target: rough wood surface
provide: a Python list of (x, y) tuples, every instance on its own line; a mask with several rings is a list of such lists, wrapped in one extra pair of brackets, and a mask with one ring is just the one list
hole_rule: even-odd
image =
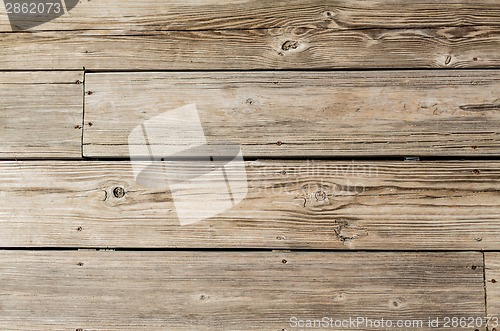
[(240, 30), (158, 31), (145, 34), (125, 33), (118, 31), (56, 31), (21, 33), (5, 33), (0, 40), (0, 70), (5, 69), (59, 69), (116, 70), (150, 70), (283, 69), (358, 68), (496, 68), (500, 67), (500, 26), (467, 26), (467, 27), (399, 29), (377, 29), (341, 30), (317, 28), (284, 28)]
[(83, 74), (79, 72), (0, 72), (0, 158), (38, 158), (43, 157), (80, 158), (82, 153), (81, 149), (83, 113)]
[[(230, 140), (239, 143), (245, 156), (261, 157), (300, 156), (359, 156), (458, 155), (462, 156), (500, 155), (499, 127), (500, 123), (500, 72), (488, 70), (470, 71), (459, 71), (291, 72), (124, 73), (90, 74), (86, 76), (86, 120), (84, 132), (84, 155), (91, 157), (128, 157), (128, 136), (132, 129), (154, 116), (190, 103), (196, 103), (208, 141)], [(188, 145), (189, 141), (178, 140), (179, 145)]]
[(187, 69), (236, 69), (357, 68), (418, 68), (499, 67), (500, 63), (500, 6), (497, 1), (489, 0), (463, 3), (449, 0), (440, 2), (429, 1), (407, 2), (401, 0), (371, 1), (305, 1), (301, 0), (272, 2), (232, 0), (176, 1), (147, 0), (138, 4), (132, 0), (83, 1), (67, 14), (34, 28), (28, 33), (10, 33), (11, 28), (5, 12), (0, 12), (0, 31), (4, 31), (0, 40), (0, 69), (80, 69), (84, 67), (91, 70), (148, 69), (182, 70)]
[[(295, 316), (302, 319), (365, 317), (372, 319), (399, 320), (421, 320), (427, 322), (429, 317), (464, 316), (484, 316), (483, 262), (481, 253), (351, 253), (211, 252), (124, 252), (54, 251), (50, 252), (2, 251), (0, 255), (0, 281), (2, 288), (0, 299), (0, 327), (5, 330), (243, 330), (290, 330), (290, 318)], [(347, 329), (348, 330), (371, 329), (366, 327)], [(424, 325), (420, 330), (432, 330)]]
[[(327, 249), (438, 249), (462, 250), (471, 249), (500, 249), (498, 238), (500, 234), (500, 167), (498, 162), (355, 162), (259, 161), (247, 162), (248, 193), (245, 200), (226, 212), (192, 225), (181, 226), (168, 187), (153, 189), (136, 185), (129, 162), (19, 162), (9, 161), (0, 163), (0, 247), (149, 247), (268, 248), (287, 249), (304, 248)], [(192, 196), (193, 208), (202, 208), (204, 194), (190, 188), (180, 191), (189, 200)], [(241, 180), (229, 166), (228, 176), (236, 181)], [(214, 184), (202, 182), (200, 186), (203, 192)], [(125, 190), (123, 195), (114, 193), (117, 187)]]
[(500, 252), (485, 252), (485, 272), (486, 290), (487, 308), (487, 312), (489, 317), (495, 317), (500, 318)]
[[(254, 29), (288, 27), (316, 27), (342, 29), (421, 27), (441, 27), (483, 25), (500, 25), (500, 3), (495, 0), (461, 1), (445, 0), (438, 2), (431, 0), (423, 0), (407, 2), (403, 0), (364, 1), (344, 0), (292, 0), (271, 2), (262, 0), (205, 0), (201, 1), (169, 0), (144, 0), (139, 3), (133, 0), (94, 0), (82, 1), (66, 15), (60, 17), (53, 21), (34, 27), (31, 31), (56, 30), (113, 30), (142, 32), (162, 30)], [(12, 31), (6, 13), (3, 9), (0, 13), (0, 31), (5, 32)]]

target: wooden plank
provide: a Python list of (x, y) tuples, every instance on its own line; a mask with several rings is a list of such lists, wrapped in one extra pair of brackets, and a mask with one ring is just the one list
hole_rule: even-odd
[[(91, 157), (128, 157), (128, 134), (144, 121), (163, 113), (190, 103), (196, 103), (208, 142), (228, 140), (241, 144), (244, 157), (258, 157), (305, 156), (310, 157), (411, 155), (428, 156), (500, 156), (499, 130), (500, 124), (500, 72), (495, 70), (459, 71), (301, 72), (216, 72), (122, 73), (88, 74), (86, 80), (86, 120), (84, 132), (84, 155)], [(187, 145), (191, 142), (178, 140), (178, 146)]]
[(83, 113), (83, 72), (0, 72), (0, 158), (35, 158), (44, 157), (81, 158), (81, 148)]
[[(216, 216), (191, 225), (181, 226), (168, 187), (148, 188), (136, 184), (129, 162), (77, 162), (51, 161), (21, 162), (8, 161), (0, 163), (0, 247), (142, 247), (151, 248), (174, 247), (197, 248), (356, 249), (438, 249), (461, 250), (499, 249), (500, 222), (500, 171), (499, 162), (397, 162), (255, 161), (246, 163), (246, 177), (248, 181), (248, 195), (238, 205)], [(198, 192), (190, 187), (178, 191), (199, 210), (208, 202), (206, 191), (215, 183), (201, 180)], [(230, 166), (225, 173), (236, 182), (246, 180)], [(193, 165), (186, 165), (185, 171), (195, 171)]]
[[(81, 2), (67, 14), (54, 20), (30, 29), (32, 31), (55, 30), (93, 30), (98, 29), (107, 30), (136, 31), (140, 32), (164, 30), (254, 29), (288, 27), (317, 27), (343, 29), (421, 27), (441, 27), (479, 25), (500, 25), (500, 4), (495, 0), (480, 0), (472, 2), (463, 2), (448, 0), (437, 2), (430, 0), (423, 0), (407, 2), (401, 0), (367, 1), (339, 0), (294, 0), (269, 2), (260, 0), (212, 0), (194, 1), (172, 0), (167, 2), (163, 0), (151, 0), (141, 1), (141, 5), (132, 0), (93, 0)], [(11, 31), (6, 11), (2, 10), (0, 14), (0, 31), (4, 32)]]
[(123, 33), (119, 31), (59, 31), (3, 34), (0, 40), (0, 69), (20, 69), (24, 70), (39, 69), (80, 69), (84, 67), (88, 70), (150, 70), (283, 69), (396, 68), (500, 68), (500, 26), (474, 26), (469, 27), (398, 29), (379, 29), (341, 30), (317, 28), (286, 28), (243, 30), (160, 31), (146, 34)]
[(500, 316), (500, 253), (496, 252), (485, 252), (485, 272), (486, 290), (487, 308), (487, 312), (489, 317), (496, 318), (491, 322), (497, 322), (496, 325), (491, 326), (500, 329), (498, 324)]
[[(326, 253), (309, 252), (295, 253), (264, 252), (154, 252), (0, 251), (0, 281), (2, 288), (0, 299), (0, 327), (5, 330), (202, 330), (294, 330), (290, 318), (320, 319), (326, 316), (336, 319), (364, 317), (374, 320), (399, 320), (422, 321), (424, 326), (407, 329), (434, 330), (426, 325), (429, 318), (439, 317), (442, 324), (445, 316), (484, 316), (483, 261), (480, 253)], [(363, 325), (356, 327), (347, 327), (346, 330), (374, 329)]]

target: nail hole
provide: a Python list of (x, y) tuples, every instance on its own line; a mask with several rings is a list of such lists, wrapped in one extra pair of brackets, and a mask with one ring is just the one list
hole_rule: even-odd
[(91, 95), (94, 93), (91, 91), (89, 91), (88, 90), (87, 95)]
[(76, 230), (80, 232), (81, 231), (84, 229), (80, 226), (79, 228), (78, 226)]
[(90, 122), (88, 123), (89, 127), (93, 126), (93, 124), (94, 123)]
[(474, 168), (473, 173), (477, 175), (480, 174), (480, 170), (476, 169), (475, 170)]
[(478, 59), (479, 58), (475, 57), (474, 56), (473, 61), (478, 61)]
[(279, 146), (281, 146), (283, 143), (281, 141), (277, 141), (276, 145), (277, 144)]
[(82, 262), (77, 263), (78, 266), (82, 266), (85, 264)]
[(476, 270), (477, 268), (477, 266), (473, 265), (471, 268), (472, 270)]
[(497, 282), (496, 279), (492, 279), (491, 281), (492, 283), (496, 283)]
[(282, 259), (282, 263), (285, 264), (287, 263), (287, 260), (286, 259)]

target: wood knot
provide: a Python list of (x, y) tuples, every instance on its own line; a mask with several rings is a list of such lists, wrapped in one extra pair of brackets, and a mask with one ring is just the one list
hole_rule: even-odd
[(287, 51), (297, 49), (299, 47), (299, 43), (297, 41), (293, 41), (289, 40), (282, 44), (282, 50)]
[(125, 195), (125, 191), (124, 188), (120, 187), (115, 187), (113, 191), (113, 195), (117, 198), (121, 198)]
[(326, 200), (327, 196), (327, 193), (324, 191), (318, 190), (320, 191), (315, 192), (314, 196), (317, 201), (322, 201)]

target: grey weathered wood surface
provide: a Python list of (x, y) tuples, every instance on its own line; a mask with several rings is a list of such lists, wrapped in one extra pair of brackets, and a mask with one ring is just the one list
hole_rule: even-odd
[(80, 158), (82, 153), (81, 149), (83, 112), (83, 72), (0, 72), (0, 158), (41, 158), (48, 157), (71, 158)]
[(427, 321), (429, 317), (462, 316), (484, 316), (483, 264), (482, 254), (478, 253), (325, 253), (308, 252), (296, 253), (266, 252), (178, 252), (26, 251), (0, 251), (0, 281), (2, 288), (0, 299), (0, 327), (4, 330), (262, 330), (288, 330), (290, 317), (311, 318), (333, 317), (338, 319), (361, 316), (373, 319), (406, 319)]
[[(365, 1), (343, 0), (294, 0), (269, 2), (264, 0), (212, 0), (194, 1), (172, 0), (142, 0), (140, 6), (134, 0), (93, 0), (81, 2), (66, 15), (60, 17), (55, 20), (30, 29), (35, 31), (54, 30), (117, 30), (125, 32), (138, 32), (179, 30), (242, 29), (254, 29), (288, 27), (317, 27), (344, 30), (348, 29), (385, 28), (416, 28), (467, 26), (475, 25), (500, 26), (500, 3), (495, 0), (480, 0), (465, 2), (446, 0), (438, 2), (431, 0), (422, 0), (409, 2), (402, 0)], [(6, 13), (3, 9), (0, 13), (0, 31), (6, 32), (12, 31)]]
[[(331, 249), (440, 249), (461, 250), (500, 249), (498, 238), (500, 234), (500, 168), (498, 162), (399, 162), (259, 161), (247, 162), (248, 194), (245, 200), (226, 212), (192, 225), (180, 226), (168, 187), (154, 189), (142, 187), (135, 182), (129, 162), (54, 161), (22, 162), (0, 162), (1, 247), (154, 247), (263, 248), (291, 249), (300, 248)], [(206, 203), (198, 191), (184, 190), (185, 197), (192, 197), (193, 209)], [(113, 194), (116, 187), (124, 188), (125, 194), (122, 198)], [(233, 174), (234, 168), (229, 167), (226, 171), (237, 182), (241, 177)], [(208, 182), (201, 187), (212, 187)]]
[(488, 316), (500, 318), (500, 252), (485, 252), (485, 278), (486, 286), (487, 310)]
[(316, 28), (284, 28), (241, 30), (155, 31), (144, 34), (124, 33), (117, 31), (55, 31), (20, 33), (5, 33), (0, 40), (0, 70), (13, 69), (51, 69), (121, 70), (156, 70), (277, 69), (404, 68), (500, 68), (500, 26), (468, 26), (466, 27), (398, 29), (365, 29), (343, 30)]
[[(500, 72), (488, 70), (468, 71), (455, 71), (292, 72), (120, 73), (86, 74), (84, 155), (90, 157), (128, 157), (128, 135), (132, 129), (154, 116), (189, 103), (196, 103), (208, 141), (230, 140), (241, 144), (244, 155), (257, 157), (302, 156), (358, 156), (417, 155), (458, 156), (500, 155), (499, 127), (500, 123)], [(179, 141), (178, 145), (189, 145), (189, 141)], [(161, 144), (161, 140), (150, 143)]]
[[(356, 317), (425, 320), (429, 318), (500, 316), (500, 253), (478, 250), (500, 250), (500, 161), (399, 162), (360, 162), (306, 161), (310, 158), (394, 156), (500, 157), (500, 70), (455, 70), (500, 68), (500, 2), (496, 0), (461, 1), (347, 0), (276, 1), (250, 0), (143, 0), (84, 0), (66, 15), (25, 32), (12, 32), (0, 0), (0, 117), (0, 160), (0, 181), (0, 330), (290, 330), (289, 318)], [(158, 114), (192, 102), (198, 106), (208, 141), (232, 140), (240, 144), (246, 157), (293, 157), (298, 161), (267, 160), (246, 162), (249, 190), (247, 198), (231, 210), (193, 225), (180, 227), (169, 188), (151, 189), (136, 184), (129, 161), (39, 160), (90, 157), (128, 157), (127, 137), (131, 129)], [(200, 192), (188, 188), (182, 192), (197, 207), (209, 203)], [(456, 69), (408, 71), (310, 71), (306, 69)], [(454, 252), (334, 252), (329, 250), (450, 250)], [(122, 247), (128, 251), (45, 250), (50, 247), (69, 248)], [(157, 70), (167, 72), (87, 74), (89, 71)], [(265, 249), (318, 249), (313, 252), (272, 252)], [(82, 68), (87, 69), (86, 97), (84, 91)], [(115, 188), (124, 188), (124, 197), (115, 194)], [(301, 69), (298, 73), (271, 69)]]
[(0, 13), (0, 31), (4, 32), (0, 41), (0, 69), (80, 69), (84, 67), (91, 70), (148, 69), (272, 69), (319, 68), (417, 68), (500, 67), (500, 25), (500, 7), (497, 1), (485, 0), (463, 3), (448, 0), (437, 3), (432, 1), (407, 2), (402, 0), (394, 1), (285, 1), (279, 2), (251, 1), (173, 1), (166, 3), (160, 0), (143, 1), (140, 7), (135, 1), (83, 1), (67, 14), (51, 22), (39, 26), (26, 33), (12, 33), (5, 12)]

